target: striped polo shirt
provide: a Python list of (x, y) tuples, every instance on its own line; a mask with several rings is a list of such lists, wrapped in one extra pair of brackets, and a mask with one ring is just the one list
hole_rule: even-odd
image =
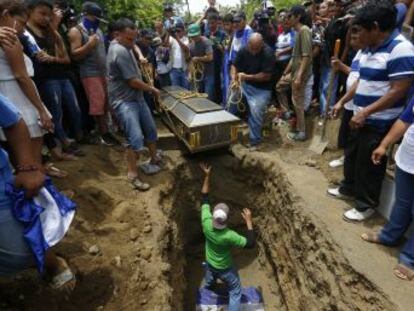
[[(362, 50), (359, 50), (355, 56), (352, 61), (351, 67), (351, 71), (348, 76), (346, 83), (347, 91), (351, 90), (350, 89), (359, 78), (360, 61), (362, 54)], [(354, 102), (352, 98), (350, 101), (349, 101), (344, 105), (345, 109), (352, 111), (354, 110)]]
[[(386, 41), (382, 45), (375, 49), (368, 48), (363, 50), (360, 60), (360, 77), (356, 93), (354, 97), (355, 114), (378, 100), (390, 91), (392, 81), (414, 77), (414, 46), (397, 31), (394, 31)], [(397, 102), (391, 107), (373, 114), (367, 118), (366, 124), (382, 130), (387, 130), (403, 111), (406, 102), (405, 98)]]

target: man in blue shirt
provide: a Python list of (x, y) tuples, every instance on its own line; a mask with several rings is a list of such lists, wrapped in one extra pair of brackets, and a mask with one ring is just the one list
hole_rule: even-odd
[(182, 18), (178, 16), (174, 16), (174, 8), (172, 4), (167, 3), (164, 7), (164, 15), (165, 17), (164, 26), (166, 30), (169, 30), (173, 28), (179, 24), (183, 24), (184, 26), (184, 22)]
[(378, 1), (370, 1), (355, 14), (354, 25), (359, 31), (359, 37), (362, 45), (368, 47), (363, 51), (360, 61), (360, 76), (359, 80), (350, 91), (354, 94), (354, 115), (350, 123), (352, 129), (345, 152), (344, 178), (339, 188), (328, 189), (328, 194), (337, 198), (354, 200), (356, 206), (344, 214), (344, 220), (357, 222), (365, 220), (374, 214), (376, 208), (379, 204), (382, 183), (385, 173), (387, 160), (378, 165), (374, 165), (371, 160), (371, 155), (403, 110), (408, 92), (414, 76), (414, 46), (396, 31), (396, 10), (390, 1), (382, 0)]

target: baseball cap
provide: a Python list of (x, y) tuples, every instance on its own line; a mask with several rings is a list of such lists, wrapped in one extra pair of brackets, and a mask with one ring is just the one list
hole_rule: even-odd
[(246, 14), (243, 12), (239, 12), (235, 14), (233, 20), (235, 22), (240, 22), (242, 20), (246, 20)]
[(201, 35), (201, 30), (200, 25), (196, 24), (191, 24), (188, 28), (188, 37), (195, 37)]
[(88, 15), (91, 15), (99, 18), (102, 17), (103, 13), (102, 9), (98, 4), (93, 2), (87, 1), (82, 6), (82, 12)]
[(229, 207), (224, 203), (219, 203), (214, 207), (213, 216), (213, 227), (220, 230), (225, 229), (227, 226), (227, 222), (229, 211)]

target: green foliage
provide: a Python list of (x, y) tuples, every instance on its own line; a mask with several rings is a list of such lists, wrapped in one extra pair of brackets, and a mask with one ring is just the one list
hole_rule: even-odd
[[(106, 18), (110, 20), (115, 20), (120, 17), (127, 17), (139, 22), (140, 27), (147, 27), (152, 26), (155, 21), (163, 18), (163, 1), (155, 0), (96, 0), (95, 2), (99, 3), (104, 9), (106, 13)], [(168, 3), (172, 3), (179, 11), (183, 6), (183, 0), (169, 0)], [(82, 7), (83, 0), (72, 0), (73, 3), (78, 10)]]
[[(252, 18), (255, 11), (260, 9), (263, 5), (263, 0), (241, 0), (241, 7), (244, 11), (250, 20), (250, 18)], [(288, 8), (296, 4), (299, 4), (303, 2), (300, 0), (272, 0), (271, 2), (274, 4), (277, 9), (286, 8)]]
[[(153, 25), (155, 20), (162, 19), (163, 13), (163, 4), (168, 2), (173, 4), (177, 11), (188, 20), (190, 18), (187, 14), (187, 0), (168, 0), (164, 1), (156, 0), (94, 0), (98, 3), (105, 9), (107, 19), (114, 20), (120, 17), (128, 17), (139, 22), (140, 27), (148, 27)], [(243, 9), (250, 19), (253, 15), (254, 11), (260, 9), (263, 3), (263, 0), (241, 0), (239, 5), (234, 9), (238, 10)], [(291, 5), (300, 3), (300, 0), (272, 0), (277, 9), (290, 7)], [(81, 8), (83, 0), (71, 0), (77, 9)], [(229, 12), (232, 8), (224, 5), (221, 9), (222, 12)], [(206, 0), (197, 0), (201, 2)]]

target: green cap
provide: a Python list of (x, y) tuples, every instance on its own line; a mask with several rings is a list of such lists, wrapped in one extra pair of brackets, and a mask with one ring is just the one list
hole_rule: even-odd
[(201, 30), (200, 25), (196, 24), (191, 24), (188, 28), (188, 37), (195, 37), (201, 35)]

